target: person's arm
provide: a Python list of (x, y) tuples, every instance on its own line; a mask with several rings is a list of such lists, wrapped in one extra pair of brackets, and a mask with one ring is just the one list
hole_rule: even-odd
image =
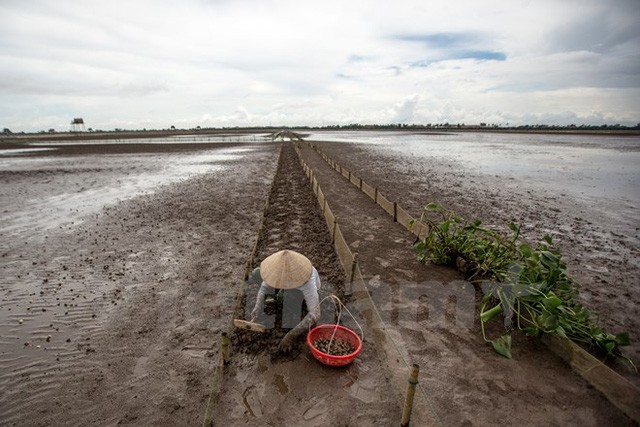
[(308, 312), (306, 316), (290, 331), (285, 336), (282, 340), (279, 346), (280, 351), (289, 351), (293, 345), (296, 338), (305, 333), (313, 326), (320, 317), (321, 311), (319, 300), (318, 290), (321, 285), (319, 275), (314, 267), (310, 280), (304, 285), (300, 289), (303, 293)]
[(318, 291), (321, 285), (319, 276), (317, 271), (314, 267), (312, 273), (310, 280), (301, 289), (303, 293), (308, 312), (307, 316), (305, 318), (309, 317), (314, 323), (320, 318), (321, 312), (319, 300), (319, 295)]
[(269, 290), (269, 288), (263, 280), (258, 292), (256, 299), (256, 303), (251, 313), (251, 322), (255, 321), (259, 314), (260, 314), (264, 311), (265, 298)]

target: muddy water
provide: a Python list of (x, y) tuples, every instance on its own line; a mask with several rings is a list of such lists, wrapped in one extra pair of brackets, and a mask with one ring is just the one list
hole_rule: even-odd
[(3, 233), (8, 233), (14, 238), (20, 238), (22, 234), (48, 230), (77, 224), (87, 215), (98, 212), (102, 207), (143, 194), (151, 194), (159, 187), (199, 174), (223, 170), (225, 161), (236, 160), (251, 148), (217, 150), (213, 152), (192, 154), (179, 156), (167, 154), (152, 154), (128, 157), (125, 163), (121, 155), (87, 156), (19, 156), (21, 150), (7, 150), (15, 155), (0, 157), (0, 175), (4, 183), (0, 191), (0, 204), (4, 207), (0, 211), (0, 221)]
[(418, 161), (431, 158), (454, 163), (457, 168), (484, 175), (512, 177), (517, 183), (526, 186), (541, 186), (558, 193), (569, 193), (575, 197), (628, 201), (637, 205), (640, 201), (640, 136), (621, 137), (615, 136), (586, 135), (516, 134), (466, 133), (414, 134), (403, 132), (324, 132), (311, 135), (314, 139), (346, 142), (370, 147), (375, 151), (387, 153), (411, 161)]

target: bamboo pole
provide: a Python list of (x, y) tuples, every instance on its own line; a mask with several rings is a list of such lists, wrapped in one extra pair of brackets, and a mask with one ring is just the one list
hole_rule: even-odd
[(410, 422), (411, 415), (416, 386), (418, 383), (419, 365), (413, 364), (408, 383), (407, 391), (403, 409), (402, 419), (401, 423), (401, 427), (408, 427)]
[(230, 360), (230, 348), (229, 350), (230, 339), (227, 333), (228, 332), (222, 332), (221, 337), (221, 353), (222, 361), (224, 365), (228, 364)]

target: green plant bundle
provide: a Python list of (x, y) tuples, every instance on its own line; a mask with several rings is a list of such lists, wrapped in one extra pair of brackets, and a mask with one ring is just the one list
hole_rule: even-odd
[[(620, 351), (621, 347), (629, 344), (629, 334), (625, 332), (615, 335), (607, 333), (594, 322), (590, 313), (584, 306), (576, 302), (580, 285), (566, 274), (566, 266), (561, 260), (561, 252), (554, 246), (550, 236), (545, 236), (534, 248), (523, 241), (518, 226), (510, 223), (511, 235), (504, 235), (483, 227), (479, 220), (468, 222), (451, 212), (447, 214), (441, 204), (429, 203), (423, 211), (418, 223), (426, 226), (426, 234), (416, 242), (418, 261), (456, 266), (465, 272), (467, 279), (481, 287), (484, 293), (480, 315), (483, 336), (486, 342), (490, 342), (498, 353), (506, 357), (511, 357), (511, 333), (515, 328), (539, 340), (544, 334), (552, 334), (581, 342), (605, 357), (624, 357)], [(498, 314), (502, 314), (505, 332), (494, 340), (487, 339), (484, 325)], [(431, 219), (435, 215), (437, 220)]]

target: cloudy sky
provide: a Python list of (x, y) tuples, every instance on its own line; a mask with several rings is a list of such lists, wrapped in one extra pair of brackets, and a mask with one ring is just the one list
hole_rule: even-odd
[(636, 0), (444, 0), (318, 0), (180, 0), (46, 1), (0, 0), (0, 126), (16, 131), (67, 130), (72, 117), (83, 117), (88, 127), (96, 129), (232, 126), (418, 123), (581, 124), (636, 124), (640, 122), (640, 1)]

